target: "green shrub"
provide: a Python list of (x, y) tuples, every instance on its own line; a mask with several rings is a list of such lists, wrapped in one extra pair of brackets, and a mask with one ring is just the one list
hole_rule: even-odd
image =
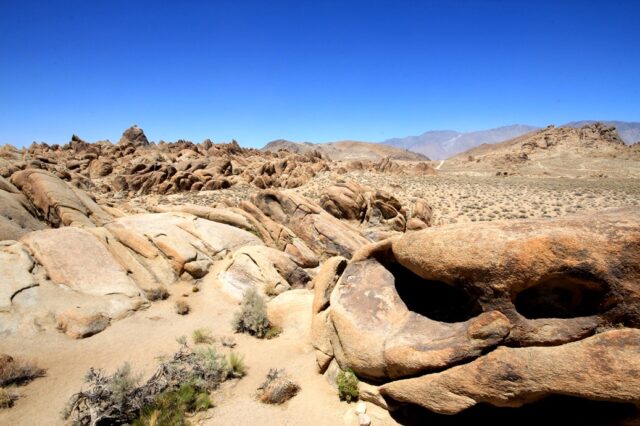
[(181, 426), (189, 424), (185, 418), (185, 413), (206, 410), (213, 406), (208, 394), (205, 392), (198, 392), (196, 388), (191, 384), (182, 384), (179, 389), (175, 390), (166, 391), (158, 395), (155, 399), (154, 403), (146, 406), (142, 409), (139, 418), (133, 422), (133, 426)]
[(228, 361), (231, 372), (231, 375), (236, 378), (244, 377), (246, 374), (246, 367), (244, 361), (244, 356), (238, 354), (234, 352), (229, 353)]
[(340, 399), (349, 402), (357, 400), (359, 396), (359, 392), (358, 387), (359, 382), (358, 379), (354, 373), (349, 367), (345, 370), (337, 374), (336, 382), (338, 387), (339, 395)]
[(202, 378), (205, 382), (211, 384), (210, 387), (215, 387), (231, 376), (232, 372), (230, 365), (225, 356), (219, 354), (211, 347), (207, 347), (206, 349), (202, 349), (195, 352), (203, 371)]
[(270, 326), (267, 316), (266, 309), (266, 305), (261, 295), (253, 288), (250, 288), (245, 291), (240, 307), (240, 310), (235, 314), (232, 323), (233, 328), (237, 332), (246, 333), (263, 339), (269, 330)]
[(200, 328), (193, 331), (192, 336), (193, 342), (196, 344), (208, 344), (213, 343), (214, 340), (211, 329), (207, 328)]
[(274, 326), (270, 326), (265, 335), (264, 338), (269, 340), (277, 337), (282, 333), (282, 329), (280, 327)]

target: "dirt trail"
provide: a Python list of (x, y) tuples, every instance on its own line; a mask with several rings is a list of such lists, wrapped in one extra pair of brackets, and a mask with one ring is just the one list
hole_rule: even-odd
[[(27, 338), (5, 337), (0, 344), (0, 352), (32, 359), (47, 370), (46, 376), (17, 389), (22, 396), (11, 409), (0, 410), (0, 425), (53, 425), (64, 424), (59, 414), (69, 397), (82, 386), (85, 373), (92, 366), (112, 372), (125, 362), (129, 362), (134, 370), (149, 376), (158, 364), (158, 356), (171, 354), (180, 347), (174, 338), (183, 335), (190, 337), (194, 329), (208, 326), (216, 336), (232, 334), (230, 321), (237, 306), (216, 288), (213, 270), (197, 293), (192, 293), (188, 284), (175, 284), (170, 289), (172, 295), (168, 300), (154, 303), (149, 309), (114, 323), (104, 331), (90, 338), (74, 340), (61, 333), (49, 332)], [(237, 344), (235, 351), (244, 355), (249, 374), (239, 381), (225, 383), (212, 397), (215, 407), (192, 420), (194, 424), (263, 425), (341, 425), (346, 412), (356, 407), (339, 401), (336, 392), (316, 370), (313, 350), (308, 341), (308, 335), (299, 335), (293, 329), (272, 340), (261, 340), (245, 335), (233, 335)], [(268, 406), (255, 401), (254, 394), (270, 368), (284, 368), (303, 387), (299, 394), (283, 406)], [(375, 425), (395, 424), (386, 411), (369, 404), (369, 411)], [(184, 317), (173, 312), (174, 301), (185, 293), (193, 312)]]

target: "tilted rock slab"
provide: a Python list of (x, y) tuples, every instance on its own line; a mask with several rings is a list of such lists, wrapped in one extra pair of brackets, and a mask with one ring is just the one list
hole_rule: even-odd
[(418, 378), (401, 380), (382, 385), (380, 393), (397, 401), (417, 404), (439, 414), (455, 414), (478, 403), (486, 403), (501, 407), (518, 407), (524, 404), (536, 401), (549, 394), (567, 395), (595, 400), (636, 403), (640, 401), (640, 329), (624, 329), (604, 332), (580, 341), (554, 347), (500, 348), (468, 364), (455, 367), (438, 374), (426, 375)]

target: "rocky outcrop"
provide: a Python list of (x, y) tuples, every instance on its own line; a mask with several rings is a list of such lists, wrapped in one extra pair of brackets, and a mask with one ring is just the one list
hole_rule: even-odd
[(29, 169), (15, 173), (11, 177), (12, 182), (38, 211), (49, 225), (56, 227), (61, 226), (80, 226), (91, 227), (102, 225), (110, 221), (111, 217), (101, 208), (84, 192), (67, 184), (57, 177), (47, 172), (40, 170)]
[(388, 192), (367, 187), (351, 181), (343, 181), (324, 189), (320, 199), (320, 204), (322, 208), (336, 218), (346, 220), (356, 224), (366, 225), (369, 230), (377, 228), (385, 230), (400, 231), (422, 229), (431, 226), (432, 209), (424, 199), (417, 199), (412, 209), (403, 206), (399, 200)]
[(145, 146), (150, 144), (143, 130), (136, 125), (131, 126), (131, 127), (124, 131), (122, 136), (118, 144), (122, 145)]
[(242, 299), (243, 293), (250, 288), (255, 288), (268, 297), (276, 296), (293, 288), (305, 288), (311, 279), (307, 272), (295, 263), (287, 254), (273, 248), (258, 246), (249, 246), (235, 251), (231, 257), (226, 261), (218, 278), (224, 291), (238, 300)]
[[(369, 242), (357, 229), (335, 218), (326, 212), (316, 204), (297, 194), (270, 190), (255, 193), (251, 198), (252, 206), (242, 205), (249, 213), (255, 213), (270, 230), (273, 239), (279, 239), (277, 234), (288, 231), (304, 242), (305, 246), (311, 249), (319, 258), (324, 259), (336, 255), (350, 258), (354, 251), (363, 245)], [(277, 226), (269, 226), (275, 222)]]
[[(640, 399), (640, 382), (632, 381), (609, 392), (611, 386), (638, 369), (632, 355), (640, 351), (640, 341), (635, 329), (640, 328), (640, 294), (636, 284), (640, 278), (640, 215), (637, 209), (622, 209), (560, 219), (498, 222), (475, 225), (454, 225), (425, 229), (361, 248), (347, 265), (345, 259), (335, 258), (327, 261), (314, 281), (312, 339), (321, 372), (335, 359), (341, 368), (352, 368), (360, 377), (386, 382), (381, 388), (382, 395), (398, 402), (418, 404), (439, 413), (455, 413), (480, 402), (503, 406), (518, 406), (550, 394), (564, 394), (609, 401), (637, 403)], [(624, 329), (589, 337), (614, 324)], [(592, 369), (595, 383), (582, 379)]]
[[(252, 217), (240, 209), (238, 213), (212, 211), (207, 216), (210, 220), (186, 213), (172, 212), (113, 217), (100, 207), (85, 193), (45, 171), (30, 169), (12, 174), (14, 185), (3, 179), (0, 183), (1, 214), (0, 273), (3, 277), (0, 293), (0, 333), (27, 333), (56, 328), (73, 337), (86, 337), (101, 331), (113, 321), (128, 315), (165, 293), (177, 280), (198, 281), (208, 274), (213, 265), (237, 250), (247, 249), (243, 254), (253, 253), (253, 259), (263, 259), (264, 268), (285, 280), (274, 287), (280, 292), (296, 286), (304, 286), (310, 279), (306, 272), (282, 252), (268, 248), (252, 231)], [(247, 246), (257, 246), (252, 252)], [(237, 227), (221, 222), (235, 223)]]

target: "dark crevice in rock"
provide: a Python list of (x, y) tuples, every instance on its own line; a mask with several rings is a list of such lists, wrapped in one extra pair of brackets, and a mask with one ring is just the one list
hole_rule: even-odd
[(440, 281), (428, 280), (422, 278), (395, 262), (389, 262), (385, 267), (394, 275), (396, 291), (409, 310), (433, 320), (450, 323), (466, 321), (482, 313), (482, 309), (476, 298), (462, 289)]
[(390, 405), (392, 417), (399, 423), (403, 425), (460, 426), (489, 424), (493, 426), (538, 426), (543, 424), (547, 426), (560, 425), (565, 426), (571, 424), (580, 425), (601, 426), (636, 425), (640, 424), (640, 409), (631, 404), (597, 401), (574, 397), (558, 395), (553, 395), (533, 403), (528, 404), (518, 408), (496, 407), (484, 404), (479, 404), (456, 415), (439, 415), (416, 405), (398, 405), (394, 400), (386, 400)]
[(527, 319), (551, 318), (571, 318), (595, 315), (602, 312), (605, 299), (608, 288), (605, 283), (586, 277), (579, 277), (568, 274), (558, 273), (545, 277), (536, 284), (522, 291), (515, 296), (514, 303), (517, 311)]

